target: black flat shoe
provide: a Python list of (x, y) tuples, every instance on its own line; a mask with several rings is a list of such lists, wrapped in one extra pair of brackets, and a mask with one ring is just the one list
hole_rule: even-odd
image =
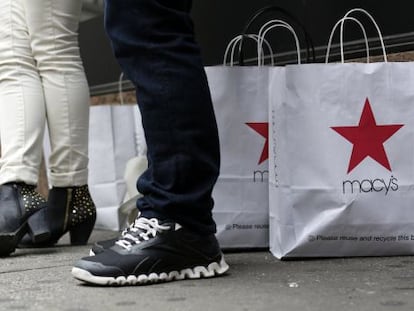
[(46, 205), (46, 201), (40, 194), (35, 191), (35, 186), (28, 185), (23, 183), (8, 183), (0, 186), (0, 256), (7, 256), (14, 252), (22, 237), (27, 233), (32, 242), (41, 243), (50, 238), (50, 234), (47, 228), (41, 227), (37, 225), (40, 217), (41, 211), (45, 210)]
[(49, 192), (47, 204), (47, 208), (43, 211), (41, 217), (36, 218), (36, 227), (41, 228), (50, 232), (50, 237), (46, 240), (39, 242), (34, 242), (30, 240), (29, 236), (25, 236), (18, 247), (50, 247), (57, 243), (60, 238), (69, 231), (70, 237), (71, 245), (85, 245), (90, 237), (96, 221), (96, 208), (92, 199), (87, 185), (75, 187), (53, 187)]

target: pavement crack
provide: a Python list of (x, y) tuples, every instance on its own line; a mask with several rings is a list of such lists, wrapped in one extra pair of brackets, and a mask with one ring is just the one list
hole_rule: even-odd
[(15, 273), (22, 272), (26, 272), (40, 270), (44, 270), (48, 269), (59, 268), (67, 266), (67, 267), (71, 267), (71, 265), (63, 264), (65, 265), (58, 265), (43, 267), (32, 268), (22, 269), (13, 270), (5, 271), (0, 271), (0, 275), (4, 274)]

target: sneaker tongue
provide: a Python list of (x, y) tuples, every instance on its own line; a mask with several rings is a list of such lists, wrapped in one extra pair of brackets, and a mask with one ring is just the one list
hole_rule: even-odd
[(159, 225), (168, 226), (170, 227), (169, 231), (176, 231), (181, 228), (182, 228), (182, 226), (174, 221), (169, 219), (165, 219), (167, 220), (158, 220)]
[(169, 219), (158, 219), (158, 223), (161, 225), (173, 225), (175, 222), (173, 220)]

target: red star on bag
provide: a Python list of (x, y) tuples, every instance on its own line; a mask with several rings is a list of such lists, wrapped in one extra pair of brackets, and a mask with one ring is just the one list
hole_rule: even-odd
[(268, 149), (269, 141), (268, 136), (269, 138), (268, 127), (269, 129), (268, 122), (251, 122), (245, 124), (247, 125), (258, 133), (265, 138), (265, 143), (263, 147), (262, 151), (258, 164), (259, 165), (268, 159), (269, 150)]
[(382, 125), (377, 125), (368, 99), (367, 97), (358, 126), (330, 127), (335, 131), (353, 144), (353, 148), (348, 168), (348, 174), (367, 157), (371, 157), (374, 160), (390, 171), (392, 170), (386, 153), (383, 144), (400, 129), (404, 125), (400, 124)]

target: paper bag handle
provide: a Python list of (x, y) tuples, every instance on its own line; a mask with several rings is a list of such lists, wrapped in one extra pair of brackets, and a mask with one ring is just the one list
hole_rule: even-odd
[(260, 28), (258, 35), (258, 42), (257, 46), (258, 54), (258, 63), (262, 62), (261, 61), (260, 56), (262, 55), (258, 52), (262, 49), (262, 45), (266, 35), (269, 31), (275, 28), (280, 28), (278, 27), (284, 28), (290, 31), (294, 38), (296, 47), (297, 53), (298, 64), (301, 64), (301, 60), (300, 45), (298, 37), (295, 31), (292, 26), (288, 23), (284, 21), (279, 19), (275, 19), (267, 22)]
[[(230, 41), (227, 46), (224, 54), (223, 63), (224, 66), (227, 65), (227, 60), (230, 52), (230, 60), (229, 65), (232, 66), (234, 65), (234, 58), (236, 47), (240, 44), (243, 39), (243, 35), (239, 35), (230, 40)], [(274, 54), (270, 44), (269, 43), (265, 38), (262, 42), (260, 50), (258, 48), (258, 55), (264, 56), (263, 46), (263, 42), (265, 44), (271, 56), (272, 55)], [(245, 35), (247, 38), (255, 40), (258, 44), (259, 40), (259, 39), (258, 35), (254, 34)], [(258, 66), (260, 66), (264, 65), (264, 58), (263, 56), (263, 61), (260, 61), (260, 57), (258, 57)], [(273, 56), (271, 59), (272, 65), (274, 64)]]
[[(342, 24), (346, 21), (344, 20), (350, 20), (356, 22), (360, 27), (362, 31), (364, 37), (366, 50), (367, 63), (369, 63), (370, 54), (369, 47), (368, 38), (366, 32), (366, 31), (363, 25), (358, 19), (351, 17), (344, 17), (338, 21), (333, 28), (330, 35), (327, 47), (327, 50), (325, 58), (325, 63), (328, 63), (329, 61), (330, 52), (334, 34), (339, 25), (344, 25)], [(341, 52), (343, 52), (343, 46), (344, 45), (340, 44)], [(344, 63), (344, 61), (341, 62)]]
[(383, 53), (384, 61), (385, 63), (388, 60), (383, 37), (382, 33), (377, 23), (371, 14), (366, 11), (366, 10), (359, 8), (356, 8), (349, 10), (343, 17), (340, 21), (340, 42), (341, 62), (344, 63), (344, 59), (343, 40), (343, 31), (345, 19), (346, 21), (352, 13), (356, 12), (360, 12), (366, 15), (372, 22), (376, 29), (381, 45)]
[[(378, 34), (382, 49), (383, 52), (384, 62), (387, 62), (387, 55), (384, 42), (383, 36), (381, 31), (377, 23), (371, 14), (367, 11), (363, 9), (359, 8), (354, 8), (347, 12), (344, 17), (348, 17), (351, 14), (355, 12), (360, 12), (364, 14), (369, 17), (375, 27)], [(341, 30), (340, 37), (342, 48), (343, 46), (343, 23), (341, 23)], [(342, 62), (344, 62), (344, 58), (343, 47), (341, 50), (341, 58)]]

